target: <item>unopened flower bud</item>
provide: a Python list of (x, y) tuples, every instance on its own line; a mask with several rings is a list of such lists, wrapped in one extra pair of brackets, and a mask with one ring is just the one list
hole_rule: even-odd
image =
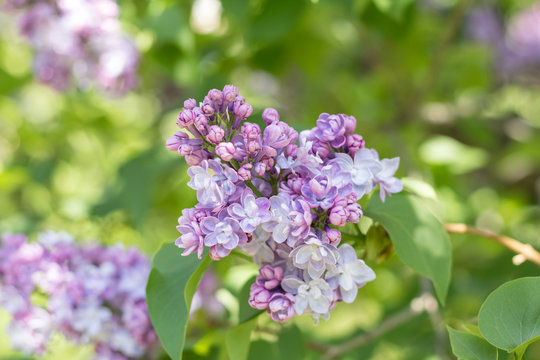
[(269, 125), (275, 122), (279, 121), (279, 114), (276, 109), (270, 108), (266, 108), (263, 112), (262, 117), (264, 121), (267, 125)]
[(235, 152), (235, 148), (233, 144), (229, 142), (224, 142), (217, 145), (215, 150), (217, 155), (222, 159), (225, 161), (230, 161), (233, 157)]
[(223, 100), (229, 103), (233, 102), (236, 98), (238, 96), (239, 92), (237, 87), (232, 85), (225, 85), (224, 89), (223, 90)]
[(221, 142), (224, 137), (225, 133), (224, 129), (216, 125), (211, 125), (208, 131), (207, 137), (206, 137), (208, 141), (214, 144), (217, 144)]
[(256, 283), (254, 283), (251, 287), (249, 302), (250, 306), (256, 309), (262, 310), (267, 308), (269, 300), (270, 300), (271, 294), (268, 290)]
[(195, 99), (194, 99), (191, 98), (184, 101), (184, 110), (191, 110), (197, 106), (197, 103)]
[(354, 133), (355, 129), (356, 129), (357, 121), (355, 117), (353, 116), (349, 116), (344, 114), (340, 114), (344, 117), (344, 120), (345, 134), (350, 134)]
[(245, 181), (249, 181), (251, 178), (252, 177), (251, 172), (252, 164), (243, 164), (238, 171), (238, 175), (240, 180)]
[(325, 234), (327, 242), (332, 245), (337, 246), (339, 243), (341, 239), (341, 234), (339, 230), (335, 229), (327, 228)]
[(361, 135), (355, 134), (354, 134), (352, 135), (347, 136), (347, 148), (350, 154), (350, 155), (354, 155), (361, 149), (365, 147), (365, 142)]
[(260, 176), (263, 176), (266, 171), (266, 165), (264, 163), (260, 162), (258, 162), (257, 164), (256, 162), (254, 169), (256, 173)]

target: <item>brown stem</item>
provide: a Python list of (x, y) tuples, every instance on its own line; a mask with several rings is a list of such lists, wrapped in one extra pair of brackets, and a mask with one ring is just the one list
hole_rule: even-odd
[(461, 234), (469, 234), (484, 237), (495, 241), (518, 254), (518, 256), (530, 261), (540, 266), (540, 253), (529, 244), (525, 244), (512, 238), (494, 233), (490, 231), (480, 229), (460, 223), (454, 223), (452, 224), (445, 224), (443, 225), (446, 231), (450, 233)]

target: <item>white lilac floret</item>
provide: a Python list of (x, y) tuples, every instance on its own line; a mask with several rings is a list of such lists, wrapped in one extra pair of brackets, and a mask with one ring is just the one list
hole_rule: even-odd
[(348, 244), (343, 244), (338, 250), (339, 254), (339, 258), (336, 269), (327, 273), (327, 281), (334, 289), (338, 288), (341, 299), (345, 302), (349, 303), (353, 302), (356, 297), (358, 288), (362, 287), (368, 282), (374, 280), (376, 276), (372, 269), (367, 266), (363, 260), (358, 259), (355, 250)]
[(166, 141), (167, 148), (186, 158), (191, 179), (188, 185), (197, 191), (198, 202), (194, 209), (183, 210), (178, 229), (182, 234), (176, 243), (187, 255), (196, 251), (200, 258), (205, 247), (213, 259), (218, 260), (239, 249), (252, 256), (255, 263), (261, 266), (259, 275), (251, 287), (249, 303), (252, 307), (266, 311), (274, 321), (285, 322), (295, 314), (309, 313), (317, 320), (321, 317), (327, 319), (331, 310), (337, 301), (354, 301), (359, 287), (374, 279), (374, 273), (363, 261), (358, 259), (353, 248), (343, 242), (340, 229), (350, 223), (358, 223), (363, 213), (358, 201), (379, 185), (381, 201), (402, 189), (401, 182), (394, 176), (399, 164), (399, 158), (381, 160), (374, 149), (367, 148), (363, 137), (354, 133), (357, 121), (354, 117), (343, 114), (320, 114), (315, 128), (299, 133), (281, 120), (278, 111), (269, 107), (263, 111), (262, 118), (267, 127), (262, 128), (250, 119), (253, 109), (232, 85), (227, 85), (222, 91), (215, 89), (210, 91), (200, 104), (193, 99), (187, 99), (176, 121), (181, 130)]

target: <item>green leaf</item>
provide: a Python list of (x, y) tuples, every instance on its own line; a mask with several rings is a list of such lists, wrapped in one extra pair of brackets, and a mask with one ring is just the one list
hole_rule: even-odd
[(381, 224), (388, 232), (399, 257), (403, 262), (414, 270), (432, 280), (439, 300), (444, 304), (450, 281), (451, 265), (451, 247), (448, 235), (435, 217), (416, 197), (402, 194), (396, 194), (389, 198), (383, 204), (377, 196), (373, 196), (365, 210), (365, 214)]
[(239, 316), (238, 323), (241, 324), (250, 320), (256, 317), (261, 314), (263, 310), (254, 309), (249, 305), (248, 300), (250, 296), (250, 291), (251, 285), (255, 282), (256, 276), (253, 276), (244, 284), (240, 292), (238, 297), (239, 307)]
[(412, 2), (412, 0), (373, 0), (373, 2), (378, 9), (382, 12), (396, 20), (401, 20), (403, 16), (404, 11)]
[(246, 37), (253, 43), (259, 44), (276, 40), (287, 35), (299, 19), (306, 4), (306, 0), (297, 0), (293, 1), (285, 0), (267, 0), (264, 4), (260, 13), (251, 19), (249, 31)]
[[(276, 343), (266, 341), (262, 340), (257, 340), (252, 342), (249, 353), (249, 360), (268, 360), (283, 359), (279, 357), (279, 350)], [(285, 357), (285, 359), (294, 359), (289, 357)]]
[(497, 349), (490, 344), (485, 339), (468, 333), (458, 331), (451, 328), (447, 327), (449, 333), (452, 350), (454, 354), (461, 360), (497, 360), (498, 356)]
[(163, 245), (154, 257), (152, 269), (150, 273), (146, 290), (147, 294), (148, 311), (153, 325), (164, 348), (173, 360), (181, 360), (189, 316), (189, 309), (191, 305), (191, 301), (201, 277), (211, 261), (209, 257), (205, 255), (201, 261), (196, 255), (182, 256), (180, 251), (172, 242)]
[(479, 313), (479, 327), (483, 336), (493, 345), (509, 352), (516, 352), (520, 359), (530, 343), (540, 339), (540, 277), (527, 277), (505, 283), (490, 294), (482, 306)]
[(241, 20), (236, 24), (239, 26), (243, 25), (243, 20), (248, 16), (249, 8), (249, 0), (222, 0), (221, 2), (225, 13), (232, 17), (235, 20)]
[(292, 326), (284, 327), (282, 331), (280, 332), (278, 340), (278, 347), (280, 354), (280, 359), (306, 359), (306, 350), (304, 346), (304, 341), (301, 330), (295, 325), (293, 323)]
[(257, 319), (252, 319), (228, 330), (226, 336), (226, 347), (230, 359), (246, 360), (248, 356), (251, 342), (250, 341), (250, 336), (257, 323)]

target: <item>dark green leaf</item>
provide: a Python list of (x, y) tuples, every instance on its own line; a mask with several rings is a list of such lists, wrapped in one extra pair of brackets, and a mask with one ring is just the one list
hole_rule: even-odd
[(293, 1), (283, 0), (270, 0), (265, 2), (261, 12), (257, 16), (252, 19), (248, 34), (248, 38), (254, 43), (267, 42), (275, 40), (286, 35), (298, 20), (306, 3), (306, 0), (297, 0)]
[(191, 301), (199, 281), (210, 262), (210, 258), (206, 255), (201, 261), (193, 254), (189, 256), (182, 256), (180, 251), (173, 243), (163, 245), (154, 258), (153, 265), (147, 284), (147, 296), (148, 310), (153, 325), (164, 348), (173, 360), (181, 360), (189, 316), (189, 309), (191, 305)]
[(403, 262), (414, 270), (432, 280), (439, 300), (444, 304), (450, 280), (451, 262), (452, 254), (448, 235), (435, 217), (416, 197), (402, 194), (397, 194), (387, 199), (385, 203), (381, 202), (377, 196), (372, 197), (364, 213), (381, 224), (388, 232), (398, 255)]
[(490, 344), (483, 338), (467, 333), (458, 331), (451, 328), (447, 327), (449, 334), (453, 353), (461, 360), (497, 360), (498, 358), (497, 349)]
[(479, 327), (482, 334), (489, 342), (499, 348), (509, 351), (515, 351), (520, 357), (525, 351), (527, 346), (536, 340), (540, 339), (540, 277), (529, 277), (515, 280), (505, 283), (490, 294), (482, 306), (479, 313)]

